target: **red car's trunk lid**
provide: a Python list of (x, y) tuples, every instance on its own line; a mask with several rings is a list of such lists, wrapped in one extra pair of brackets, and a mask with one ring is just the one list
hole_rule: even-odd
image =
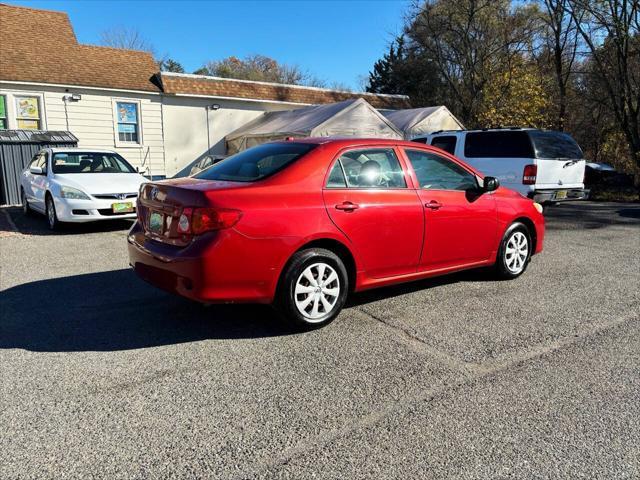
[(185, 208), (207, 207), (211, 205), (207, 192), (237, 187), (238, 183), (230, 182), (201, 180), (190, 178), (178, 179), (144, 184), (138, 199), (138, 217), (147, 237), (157, 241), (177, 246), (186, 246), (191, 242), (192, 236), (178, 232), (178, 222)]

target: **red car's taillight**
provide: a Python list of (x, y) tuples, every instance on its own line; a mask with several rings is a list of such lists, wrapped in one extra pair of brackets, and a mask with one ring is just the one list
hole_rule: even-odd
[(178, 232), (184, 234), (191, 234), (196, 235), (211, 231), (229, 228), (235, 225), (240, 219), (242, 215), (241, 211), (233, 209), (213, 208), (184, 208), (178, 222)]
[(138, 220), (142, 225), (144, 222), (143, 214), (141, 206), (140, 198), (138, 197), (136, 200), (136, 211)]
[(522, 183), (526, 185), (532, 185), (536, 183), (537, 171), (537, 165), (531, 164), (524, 167)]

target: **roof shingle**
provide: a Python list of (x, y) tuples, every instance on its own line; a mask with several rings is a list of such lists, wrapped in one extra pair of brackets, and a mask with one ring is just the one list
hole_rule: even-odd
[(66, 13), (0, 4), (0, 31), (2, 35), (0, 46), (2, 60), (0, 64), (0, 80), (46, 83), (148, 91), (160, 91), (151, 80), (158, 68), (151, 54), (145, 52), (79, 44)]
[(409, 97), (402, 95), (384, 95), (378, 94), (349, 92), (302, 86), (239, 80), (198, 75), (180, 74), (163, 72), (160, 74), (162, 87), (165, 93), (178, 94), (200, 95), (258, 100), (275, 101), (306, 104), (319, 104), (332, 103), (357, 98), (363, 98), (376, 108), (388, 108), (393, 109), (409, 107)]

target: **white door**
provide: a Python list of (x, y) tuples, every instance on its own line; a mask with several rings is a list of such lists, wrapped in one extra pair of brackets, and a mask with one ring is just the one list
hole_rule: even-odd
[(42, 170), (42, 174), (31, 174), (32, 178), (31, 182), (32, 188), (33, 201), (32, 206), (37, 209), (44, 212), (45, 210), (45, 196), (48, 184), (47, 155), (45, 151), (39, 154), (34, 166), (40, 167)]
[(586, 161), (584, 160), (576, 160), (540, 159), (536, 159), (537, 169), (536, 188), (545, 189), (572, 188), (582, 188)]
[(586, 162), (583, 158), (583, 153), (575, 141), (568, 135), (562, 132), (531, 130), (529, 134), (535, 152), (537, 168), (536, 189), (543, 189), (582, 188)]

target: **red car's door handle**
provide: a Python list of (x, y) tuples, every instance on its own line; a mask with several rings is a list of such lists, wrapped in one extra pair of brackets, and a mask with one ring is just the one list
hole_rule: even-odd
[(340, 204), (334, 205), (337, 210), (349, 211), (353, 211), (359, 208), (359, 205), (347, 201)]
[(442, 205), (441, 203), (434, 200), (431, 201), (426, 203), (425, 202), (425, 207), (434, 210), (436, 210), (442, 207)]

